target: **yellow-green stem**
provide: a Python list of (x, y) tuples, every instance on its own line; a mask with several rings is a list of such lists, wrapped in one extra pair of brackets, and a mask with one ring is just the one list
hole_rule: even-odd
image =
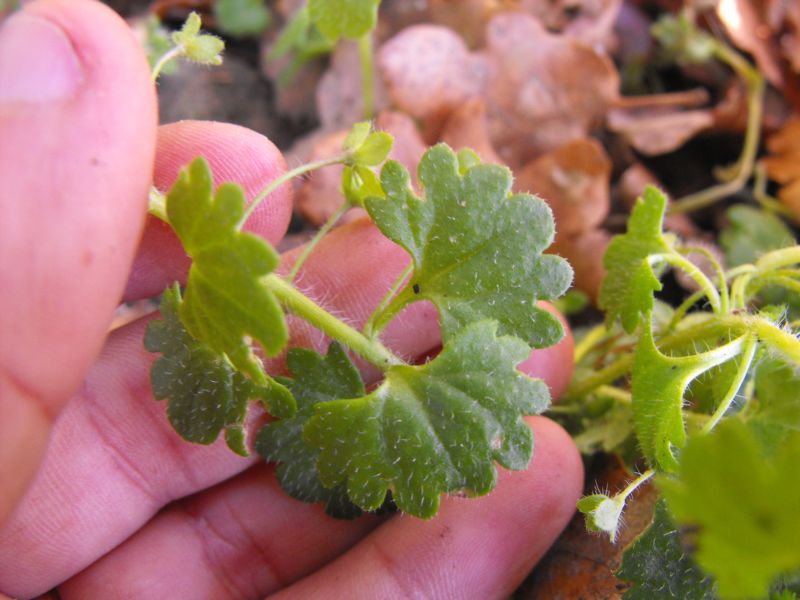
[(293, 287), (283, 279), (275, 274), (271, 274), (261, 279), (264, 286), (290, 311), (320, 330), (333, 339), (340, 342), (375, 366), (384, 371), (393, 366), (405, 364), (400, 358), (395, 355), (378, 341), (366, 338), (363, 334), (332, 315)]
[(702, 430), (703, 433), (708, 433), (718, 424), (735, 399), (746, 377), (749, 370), (757, 348), (757, 345), (753, 336), (748, 336), (745, 342), (737, 372), (731, 385), (723, 398), (709, 420), (704, 426)]
[[(413, 260), (397, 278), (389, 290), (385, 295), (368, 319), (363, 329), (363, 334), (369, 338), (373, 338), (382, 330), (375, 325), (381, 318), (386, 308), (414, 269)], [(386, 322), (382, 323), (385, 327)]]
[(341, 217), (350, 207), (349, 203), (345, 202), (333, 213), (309, 242), (305, 246), (295, 261), (290, 272), (286, 278), (287, 283), (292, 282), (309, 256), (317, 245), (324, 237), (335, 225)]
[(374, 67), (373, 60), (372, 31), (365, 34), (358, 39), (358, 46), (361, 70), (363, 97), (363, 108), (364, 120), (371, 120), (374, 116)]

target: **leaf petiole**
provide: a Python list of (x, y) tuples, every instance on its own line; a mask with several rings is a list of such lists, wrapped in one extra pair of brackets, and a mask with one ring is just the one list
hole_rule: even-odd
[(358, 38), (358, 47), (361, 70), (363, 98), (363, 118), (370, 121), (374, 116), (375, 109), (374, 94), (374, 67), (373, 54), (372, 33), (369, 31)]
[(278, 300), (286, 308), (337, 341), (341, 343), (366, 360), (383, 371), (390, 367), (406, 364), (377, 340), (367, 338), (363, 334), (332, 315), (293, 287), (281, 277), (273, 274), (269, 274), (260, 280), (266, 289), (270, 291)]
[(702, 429), (702, 433), (708, 433), (716, 426), (730, 407), (741, 387), (748, 373), (757, 349), (757, 343), (753, 336), (748, 336), (745, 342), (741, 354), (741, 361), (733, 381), (731, 385), (709, 420)]
[(676, 252), (668, 252), (670, 253), (653, 254), (648, 257), (648, 261), (651, 266), (656, 263), (662, 262), (681, 269), (698, 284), (708, 298), (712, 308), (715, 313), (719, 313), (724, 312), (720, 295), (717, 289), (707, 276), (690, 261), (683, 256)]
[(364, 335), (369, 338), (373, 338), (381, 331), (382, 327), (379, 327), (375, 324), (380, 322), (384, 326), (389, 322), (382, 318), (384, 312), (408, 277), (415, 269), (412, 261), (398, 277), (392, 286), (380, 302), (368, 319), (364, 326), (363, 331)]
[(344, 214), (352, 206), (345, 201), (328, 219), (309, 242), (305, 246), (295, 261), (290, 272), (286, 277), (286, 281), (290, 283), (294, 280), (307, 259), (321, 240), (335, 225)]

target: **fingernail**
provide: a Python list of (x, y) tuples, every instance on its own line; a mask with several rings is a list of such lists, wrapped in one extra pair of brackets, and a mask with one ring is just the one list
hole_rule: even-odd
[(41, 17), (20, 12), (8, 18), (0, 27), (0, 104), (25, 103), (38, 103), (64, 100), (74, 95), (83, 81), (83, 69), (70, 40), (60, 27)]

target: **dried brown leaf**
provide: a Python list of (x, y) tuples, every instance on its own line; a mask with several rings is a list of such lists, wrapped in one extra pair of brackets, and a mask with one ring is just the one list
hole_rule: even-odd
[(575, 140), (534, 160), (518, 172), (514, 186), (516, 190), (538, 194), (545, 198), (554, 213), (558, 240), (593, 229), (605, 219), (610, 208), (609, 185), (612, 164), (602, 146), (593, 138)]
[(557, 148), (574, 139), (586, 137), (589, 130), (601, 121), (608, 108), (618, 98), (619, 76), (610, 58), (582, 42), (566, 36), (550, 33), (535, 18), (525, 14), (504, 13), (493, 18), (487, 29), (487, 51), (490, 63), (490, 76), (486, 91), (492, 141), (503, 159), (513, 167), (525, 163), (533, 155)]
[(485, 163), (502, 164), (502, 160), (495, 150), (490, 140), (488, 122), (485, 102), (480, 96), (467, 101), (455, 110), (449, 117), (445, 123), (441, 135), (441, 140), (456, 150), (464, 148), (470, 148), (476, 152)]
[(661, 107), (639, 109), (613, 109), (608, 113), (607, 122), (609, 129), (622, 135), (638, 152), (650, 156), (667, 153), (677, 149), (699, 132), (711, 126), (714, 120), (711, 110), (685, 110)]
[(778, 190), (778, 197), (785, 206), (789, 209), (796, 220), (800, 221), (800, 116), (796, 116), (786, 122), (782, 128), (768, 139), (766, 143), (769, 155), (761, 160), (770, 178), (783, 186)]
[(480, 56), (471, 54), (463, 40), (454, 32), (446, 27), (435, 25), (415, 25), (404, 30), (383, 45), (378, 54), (378, 62), (392, 102), (400, 109), (417, 118), (446, 115), (469, 98), (479, 95), (486, 79), (486, 66)]

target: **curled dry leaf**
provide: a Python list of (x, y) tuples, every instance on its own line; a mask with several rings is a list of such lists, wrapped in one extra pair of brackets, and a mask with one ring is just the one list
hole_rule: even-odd
[(608, 108), (618, 97), (619, 76), (610, 58), (582, 42), (566, 36), (549, 33), (534, 17), (524, 14), (503, 13), (493, 18), (488, 27), (487, 38), (490, 73), (486, 93), (492, 139), (503, 160), (515, 167), (525, 163), (529, 156), (557, 148), (574, 139), (584, 138), (590, 129), (601, 121)]
[[(331, 59), (330, 67), (323, 76), (316, 90), (316, 104), (322, 130), (335, 130), (348, 128), (354, 123), (363, 119), (364, 109), (361, 69), (357, 43), (343, 39), (338, 42)], [(388, 97), (382, 81), (376, 76), (374, 94), (375, 111), (380, 111), (388, 106)]]
[(470, 148), (476, 152), (484, 163), (502, 164), (502, 160), (495, 150), (490, 140), (486, 105), (483, 98), (477, 97), (467, 101), (455, 110), (448, 118), (443, 127), (439, 140), (446, 143), (456, 150), (464, 148)]
[[(315, 226), (321, 226), (345, 201), (341, 191), (341, 179), (343, 167), (339, 165), (333, 165), (316, 171), (303, 181), (296, 193), (296, 207), (302, 216)], [(403, 113), (384, 111), (377, 117), (375, 125), (376, 129), (386, 131), (394, 137), (394, 143), (389, 157), (402, 163), (410, 172), (414, 172), (426, 148), (413, 120)], [(334, 156), (340, 153), (342, 144), (349, 131), (346, 129), (334, 132), (318, 134), (305, 142), (305, 150), (300, 147), (292, 158), (302, 155), (304, 163)], [(347, 212), (340, 223), (346, 223), (366, 215), (362, 209), (354, 208)]]
[(535, 193), (546, 199), (554, 214), (557, 232), (555, 237), (560, 240), (585, 232), (600, 225), (607, 215), (610, 207), (609, 186), (612, 165), (603, 147), (593, 138), (573, 140), (556, 150), (541, 156), (528, 164), (518, 173), (514, 186), (517, 191)]
[(486, 66), (480, 56), (472, 55), (462, 39), (454, 32), (446, 27), (434, 25), (415, 25), (404, 30), (383, 45), (378, 54), (378, 62), (392, 102), (399, 108), (414, 117), (422, 119), (446, 115), (469, 98), (479, 95), (486, 79)]
[(782, 129), (768, 139), (766, 143), (769, 155), (762, 160), (770, 178), (781, 185), (777, 195), (781, 201), (792, 213), (796, 220), (800, 221), (800, 117), (794, 117), (785, 123)]
[(677, 149), (699, 132), (711, 126), (714, 121), (711, 110), (685, 110), (661, 107), (625, 109), (619, 108), (610, 111), (607, 118), (607, 123), (610, 130), (620, 134), (640, 153), (650, 156), (667, 153)]

